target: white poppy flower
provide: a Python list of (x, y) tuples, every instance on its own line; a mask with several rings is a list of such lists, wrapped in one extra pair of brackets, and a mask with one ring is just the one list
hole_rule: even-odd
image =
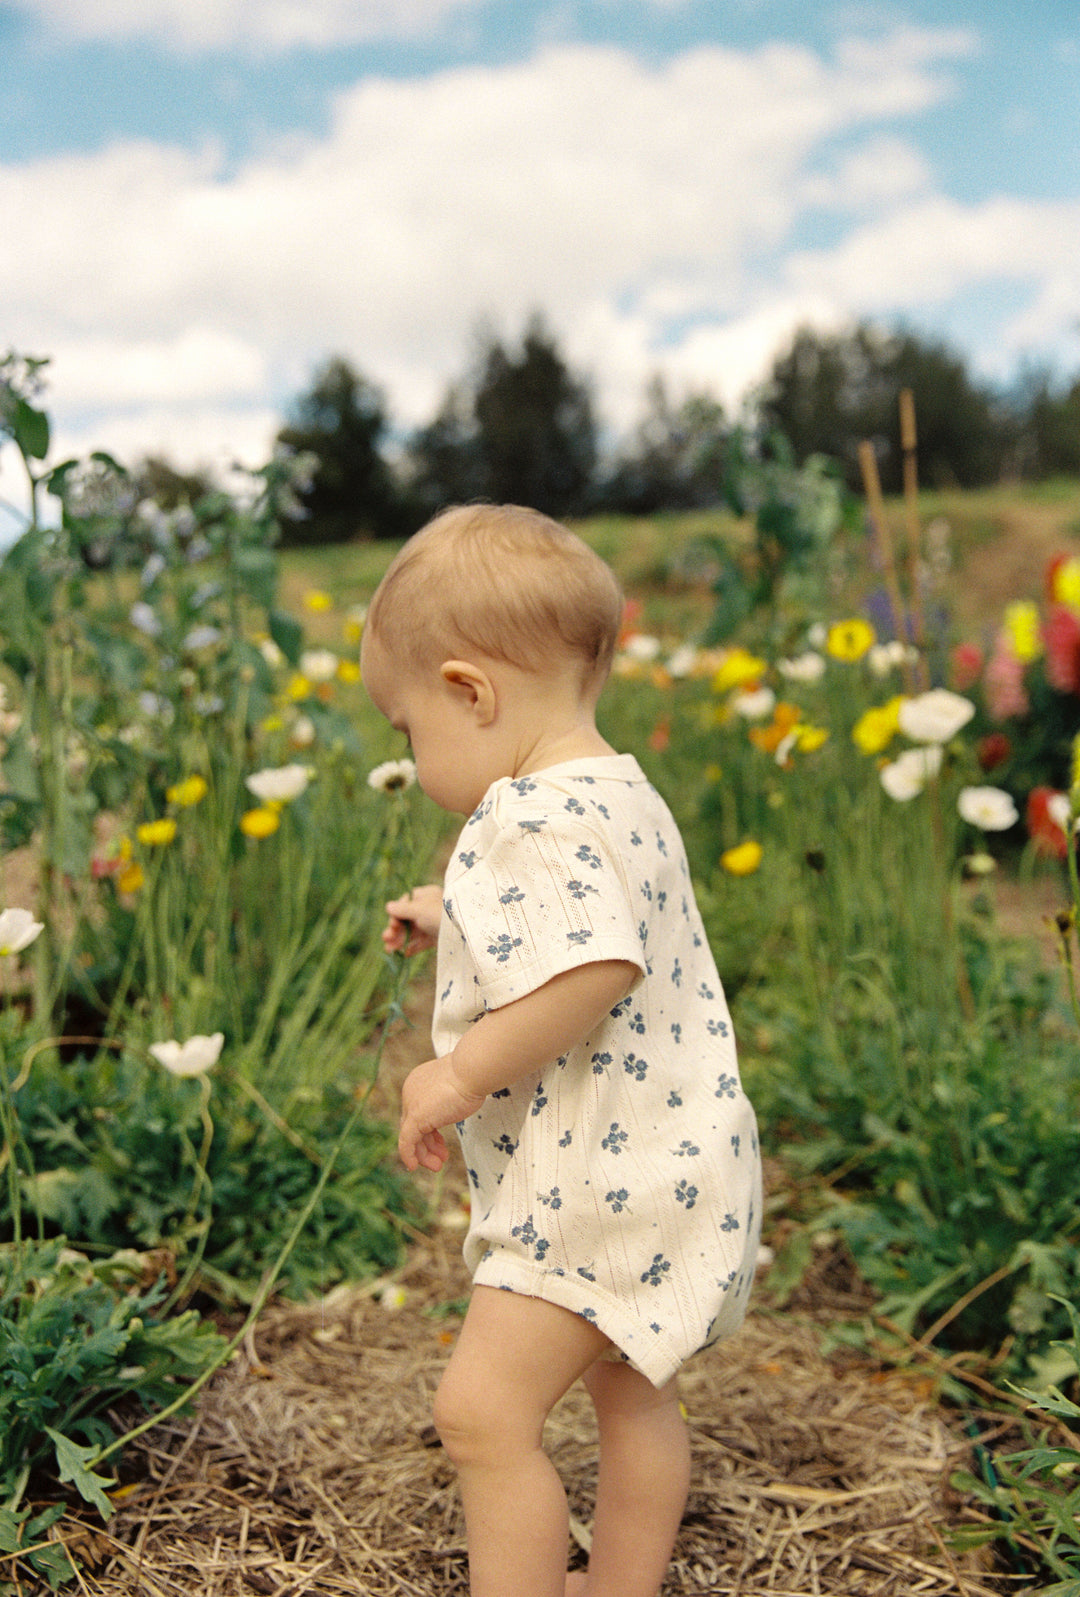
[(267, 664), (274, 668), (280, 668), (285, 662), (285, 656), (275, 641), (268, 637), (261, 640), (258, 645), (259, 650)]
[(899, 640), (895, 639), (884, 643), (872, 645), (866, 657), (871, 674), (882, 678), (892, 669), (914, 661), (918, 658), (917, 650)]
[(133, 604), (129, 612), (129, 619), (132, 625), (149, 637), (154, 638), (159, 636), (162, 631), (162, 623), (151, 605), (141, 600)]
[(659, 639), (653, 636), (635, 632), (624, 641), (623, 652), (632, 659), (642, 662), (648, 662), (657, 658), (661, 651), (661, 643)]
[(776, 696), (772, 689), (763, 686), (755, 689), (736, 691), (730, 699), (730, 708), (745, 719), (759, 720), (771, 715), (776, 703)]
[(880, 778), (882, 785), (891, 798), (899, 802), (905, 802), (916, 797), (939, 771), (942, 759), (942, 751), (940, 745), (931, 745), (924, 748), (908, 750), (880, 770)]
[[(1069, 797), (1066, 793), (1055, 793), (1047, 800), (1047, 812), (1053, 822), (1060, 827), (1062, 831), (1068, 834), (1071, 822), (1071, 805)], [(1080, 817), (1075, 824), (1077, 830), (1080, 830)]]
[(404, 791), (416, 781), (416, 765), (410, 758), (384, 762), (372, 769), (367, 778), (369, 786), (378, 791), (387, 792)]
[(0, 956), (19, 953), (33, 942), (44, 928), (44, 924), (36, 921), (30, 912), (21, 908), (8, 908), (0, 912)]
[(957, 802), (958, 811), (962, 819), (984, 831), (1008, 830), (1020, 817), (1010, 793), (992, 786), (968, 786), (960, 791)]
[(670, 675), (675, 678), (684, 678), (690, 675), (696, 667), (698, 659), (698, 651), (694, 646), (686, 644), (680, 646), (672, 653), (667, 662), (667, 669)]
[(971, 701), (946, 689), (934, 689), (904, 700), (899, 710), (899, 727), (905, 735), (920, 743), (941, 745), (949, 741), (975, 714), (975, 706)]
[(221, 1053), (224, 1040), (223, 1033), (219, 1031), (211, 1035), (195, 1034), (182, 1044), (174, 1040), (170, 1040), (150, 1045), (149, 1052), (172, 1074), (179, 1076), (193, 1076), (203, 1074), (216, 1063)]
[(777, 666), (778, 672), (788, 680), (802, 682), (813, 682), (819, 680), (825, 672), (827, 663), (823, 655), (814, 650), (808, 650), (797, 656), (779, 660)]
[(327, 648), (302, 651), (299, 661), (299, 672), (312, 683), (330, 681), (336, 676), (340, 658)]
[(316, 740), (317, 731), (314, 723), (308, 715), (299, 715), (289, 728), (289, 740), (295, 748), (307, 748)]
[(264, 769), (245, 778), (246, 787), (263, 803), (282, 803), (292, 801), (304, 792), (310, 781), (311, 768), (297, 764), (292, 764), (281, 767)]

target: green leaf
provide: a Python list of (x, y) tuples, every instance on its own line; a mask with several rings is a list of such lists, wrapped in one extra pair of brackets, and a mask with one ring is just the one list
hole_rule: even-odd
[(285, 612), (271, 610), (268, 617), (268, 624), (271, 638), (275, 642), (291, 665), (297, 666), (303, 645), (304, 635), (302, 625)]
[(58, 1431), (46, 1426), (44, 1430), (53, 1443), (61, 1483), (72, 1483), (85, 1500), (97, 1507), (103, 1518), (108, 1519), (113, 1514), (113, 1506), (105, 1494), (105, 1488), (113, 1484), (108, 1478), (93, 1472), (89, 1465), (97, 1457), (99, 1450), (96, 1446), (85, 1447), (75, 1443)]
[(46, 414), (36, 409), (21, 398), (16, 402), (13, 425), (13, 435), (15, 443), (24, 457), (41, 460), (47, 456), (49, 445), (49, 422)]

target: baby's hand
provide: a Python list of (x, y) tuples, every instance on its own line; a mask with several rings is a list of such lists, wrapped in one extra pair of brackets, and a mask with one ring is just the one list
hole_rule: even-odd
[(422, 1167), (437, 1173), (449, 1157), (447, 1145), (440, 1128), (466, 1119), (483, 1105), (484, 1097), (469, 1092), (460, 1085), (453, 1069), (450, 1055), (425, 1062), (414, 1068), (406, 1078), (402, 1090), (402, 1106), (398, 1147), (400, 1157), (409, 1171)]
[(430, 884), (415, 889), (398, 899), (388, 902), (385, 907), (390, 919), (382, 934), (382, 941), (389, 952), (401, 952), (411, 955), (435, 946), (442, 913), (442, 891), (438, 885)]

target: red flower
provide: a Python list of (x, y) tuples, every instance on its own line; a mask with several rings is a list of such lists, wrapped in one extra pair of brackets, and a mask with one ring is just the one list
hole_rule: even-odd
[(1068, 839), (1066, 833), (1050, 811), (1050, 800), (1061, 795), (1058, 791), (1044, 785), (1032, 789), (1028, 796), (1026, 808), (1026, 822), (1029, 835), (1039, 851), (1052, 854), (1062, 860), (1066, 858), (1068, 851)]
[(962, 693), (974, 686), (982, 672), (984, 661), (983, 652), (976, 643), (964, 642), (955, 646), (950, 655), (950, 685), (956, 691)]
[(624, 644), (626, 639), (639, 629), (638, 624), (643, 612), (643, 602), (633, 597), (625, 601), (623, 610), (622, 621), (618, 640), (620, 648)]
[(980, 767), (984, 772), (989, 772), (1008, 760), (1012, 752), (1010, 740), (1005, 733), (999, 731), (988, 734), (980, 739), (977, 745), (977, 755)]
[(671, 732), (670, 716), (660, 716), (648, 738), (649, 747), (655, 752), (663, 752), (669, 747)]
[(1061, 692), (1080, 694), (1080, 618), (1063, 605), (1054, 605), (1049, 608), (1043, 631), (1046, 650), (1046, 677), (1051, 686)]

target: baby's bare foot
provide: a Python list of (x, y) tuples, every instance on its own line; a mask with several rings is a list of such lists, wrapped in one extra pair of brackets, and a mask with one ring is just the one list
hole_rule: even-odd
[(565, 1589), (565, 1597), (585, 1597), (587, 1590), (587, 1571), (574, 1571), (567, 1574)]

